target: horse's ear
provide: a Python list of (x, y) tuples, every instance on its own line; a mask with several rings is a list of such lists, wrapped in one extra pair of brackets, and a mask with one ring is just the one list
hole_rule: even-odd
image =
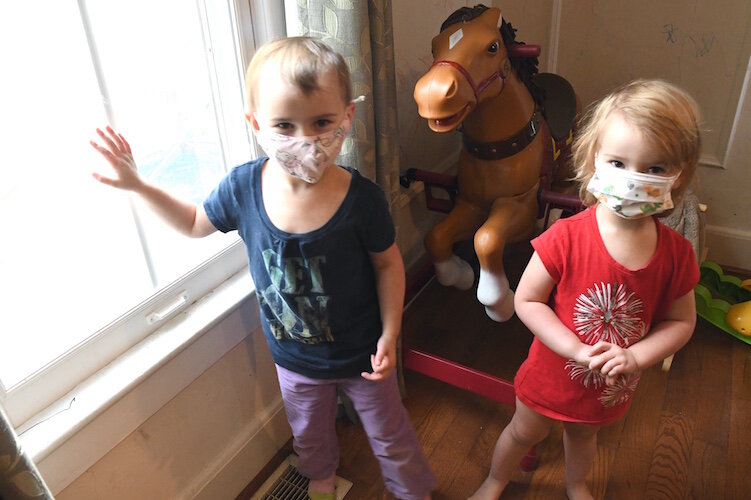
[(489, 8), (480, 15), (479, 19), (489, 27), (493, 29), (498, 28), (500, 24), (501, 14), (501, 10), (498, 8), (492, 7), (494, 8)]

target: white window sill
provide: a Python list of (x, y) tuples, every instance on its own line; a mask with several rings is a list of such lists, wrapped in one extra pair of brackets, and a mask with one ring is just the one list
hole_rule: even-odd
[(103, 456), (231, 349), (261, 325), (252, 282), (246, 266), (226, 282), (169, 321), (165, 325), (18, 429), (22, 445), (37, 466), (54, 494), (58, 493)]

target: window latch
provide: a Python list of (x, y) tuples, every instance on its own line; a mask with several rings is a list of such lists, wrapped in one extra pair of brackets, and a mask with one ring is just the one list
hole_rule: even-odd
[(147, 315), (146, 319), (148, 324), (152, 324), (160, 322), (164, 320), (172, 315), (183, 307), (188, 304), (188, 294), (186, 290), (183, 291), (169, 303), (159, 310), (154, 311)]

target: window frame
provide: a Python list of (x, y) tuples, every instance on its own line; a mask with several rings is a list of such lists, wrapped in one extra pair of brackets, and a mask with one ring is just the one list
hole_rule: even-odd
[[(200, 307), (202, 302), (224, 284), (242, 274), (248, 275), (245, 247), (239, 239), (212, 258), (152, 296), (144, 302), (39, 371), (13, 387), (5, 388), (0, 383), (0, 404), (16, 428), (22, 433), (39, 425), (56, 414), (58, 408), (74, 398), (77, 389), (86, 385), (87, 381), (121, 358), (128, 356), (142, 344), (165, 328), (174, 328), (176, 316), (187, 316)], [(197, 0), (202, 13), (204, 36), (207, 47), (211, 44), (211, 32), (219, 27), (207, 12), (211, 9), (228, 9), (235, 35), (235, 47), (241, 65), (237, 75), (241, 84), (244, 80), (244, 71), (257, 46), (270, 38), (284, 35), (284, 12), (267, 0)], [(231, 142), (222, 123), (218, 123), (223, 142)], [(217, 320), (228, 312), (212, 305)], [(164, 316), (158, 321), (150, 323), (148, 317), (156, 312)], [(258, 152), (258, 148), (246, 127), (251, 146)], [(244, 297), (250, 297), (253, 293), (252, 284), (248, 278), (250, 285)], [(237, 297), (227, 303), (228, 308), (236, 307)], [(223, 91), (214, 80), (213, 85), (215, 93)], [(167, 354), (161, 362), (166, 363), (173, 354)], [(174, 350), (180, 350), (185, 346), (175, 345)], [(235, 164), (231, 158), (228, 169)], [(79, 0), (79, 7), (86, 2)], [(244, 90), (241, 97), (245, 102)], [(144, 329), (144, 321), (149, 326)]]

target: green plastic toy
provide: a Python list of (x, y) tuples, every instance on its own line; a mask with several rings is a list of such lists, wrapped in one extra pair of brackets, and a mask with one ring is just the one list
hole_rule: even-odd
[(731, 308), (736, 305), (751, 301), (751, 290), (745, 287), (748, 280), (742, 282), (739, 278), (725, 274), (719, 265), (711, 261), (704, 261), (700, 267), (700, 279), (694, 290), (696, 301), (697, 314), (717, 327), (751, 346), (751, 336), (744, 335), (729, 325), (726, 319)]

